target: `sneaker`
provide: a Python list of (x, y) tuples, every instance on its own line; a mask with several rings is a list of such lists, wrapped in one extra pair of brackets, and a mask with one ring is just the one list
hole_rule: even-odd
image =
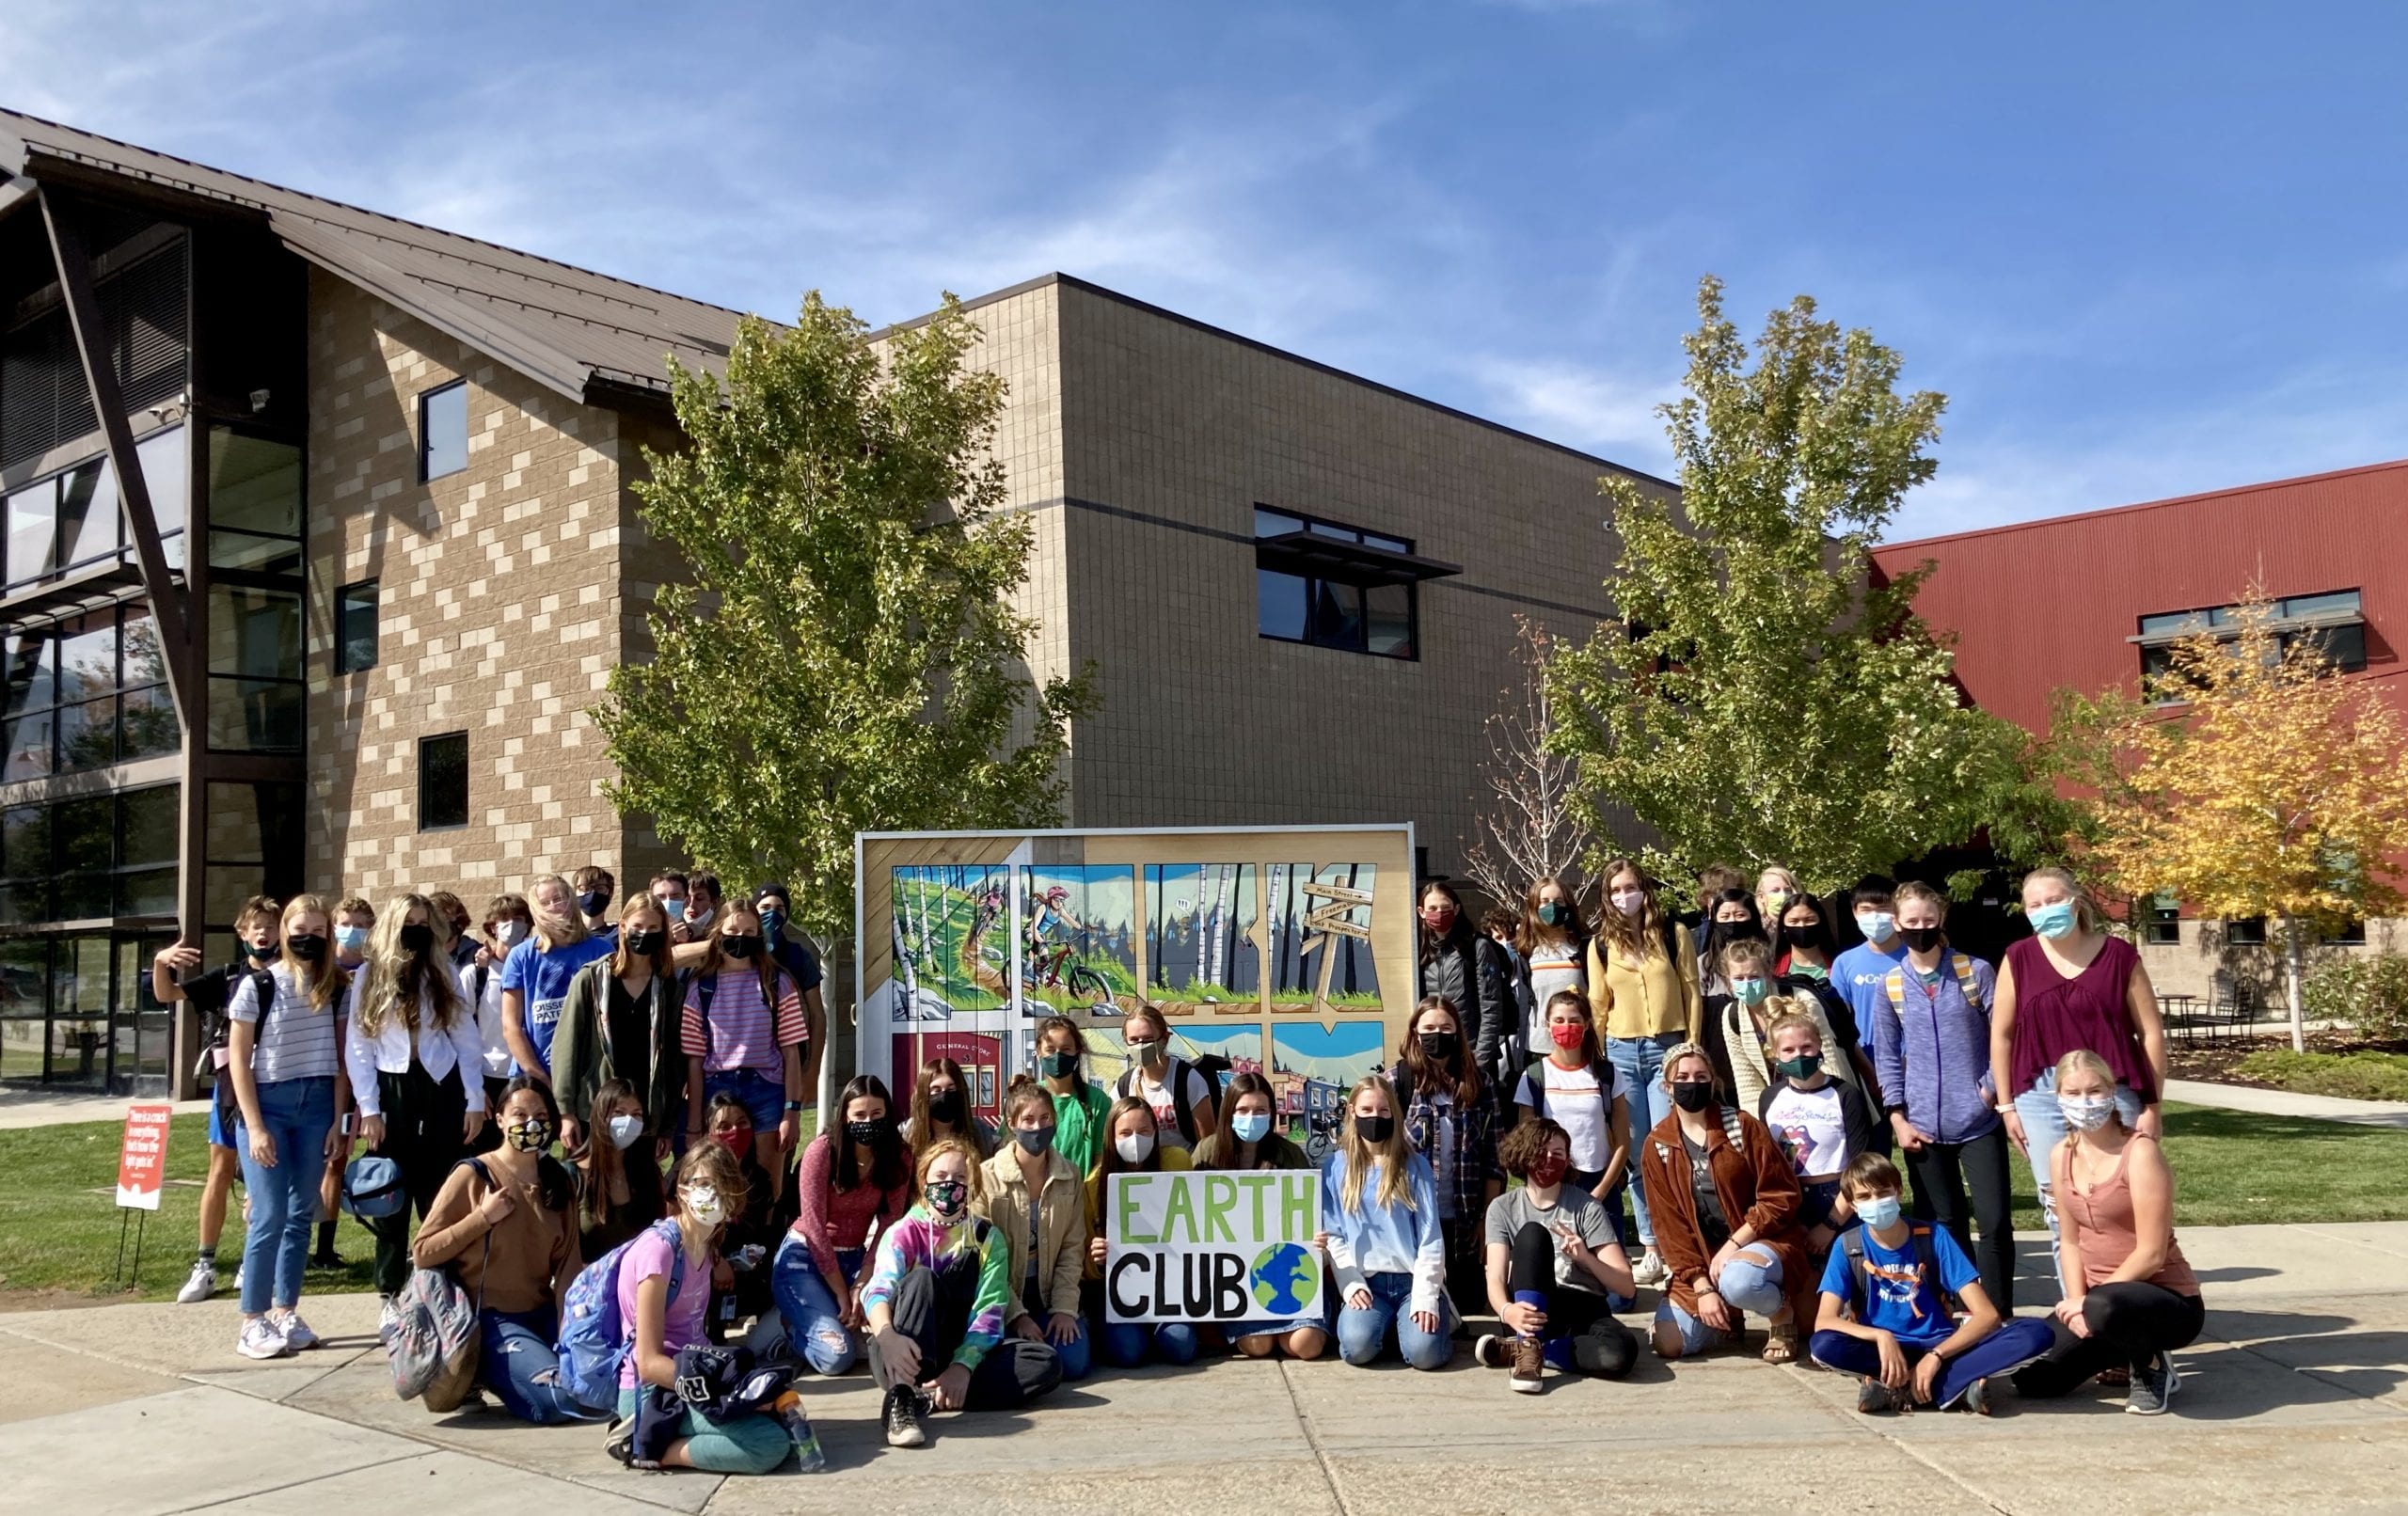
[(1894, 1409), (1895, 1401), (1890, 1389), (1879, 1379), (1866, 1378), (1861, 1382), (1858, 1398), (1858, 1409), (1861, 1413), (1870, 1414), (1889, 1412)]
[(242, 1356), (257, 1360), (271, 1360), (287, 1355), (291, 1350), (287, 1338), (275, 1323), (263, 1316), (245, 1321), (238, 1339), (237, 1350)]
[(1512, 1361), (1510, 1388), (1516, 1393), (1536, 1394), (1542, 1391), (1545, 1362), (1545, 1345), (1542, 1339), (1533, 1335), (1516, 1334), (1510, 1343)]
[(800, 1396), (790, 1390), (782, 1395), (772, 1407), (772, 1413), (785, 1429), (795, 1447), (799, 1472), (815, 1474), (826, 1468), (826, 1458), (808, 1418), (802, 1410)]
[(294, 1351), (306, 1350), (318, 1345), (320, 1338), (294, 1311), (288, 1311), (274, 1319), (285, 1337), (288, 1347)]
[(636, 1419), (632, 1414), (613, 1420), (606, 1435), (605, 1450), (608, 1455), (624, 1466), (632, 1466)]
[(1485, 1334), (1477, 1338), (1473, 1350), (1473, 1357), (1476, 1364), (1486, 1368), (1500, 1368), (1508, 1366), (1509, 1356), (1507, 1350), (1508, 1337), (1496, 1334)]
[(312, 1269), (324, 1271), (341, 1270), (344, 1266), (344, 1261), (341, 1256), (330, 1250), (321, 1250), (311, 1255), (308, 1261), (308, 1266)]
[(888, 1445), (898, 1448), (923, 1446), (927, 1440), (923, 1419), (926, 1414), (926, 1398), (915, 1387), (898, 1384), (890, 1388), (886, 1397), (884, 1412), (885, 1439)]
[(1669, 1276), (1669, 1271), (1656, 1250), (1649, 1246), (1634, 1268), (1634, 1282), (1640, 1287), (1654, 1287), (1662, 1286)]
[(380, 1338), (389, 1339), (390, 1334), (401, 1315), (401, 1309), (396, 1296), (387, 1295), (381, 1297), (381, 1303), (378, 1332)]
[(1990, 1413), (1987, 1399), (1986, 1380), (1977, 1379), (1961, 1393), (1958, 1402), (1965, 1411), (1975, 1415), (1988, 1416)]
[(231, 1288), (233, 1292), (239, 1296), (242, 1290), (245, 1275), (244, 1266), (238, 1264), (237, 1271), (233, 1278)]
[(2160, 1351), (2148, 1364), (2133, 1366), (2125, 1410), (2129, 1413), (2146, 1415), (2162, 1414), (2166, 1411), (2180, 1378), (2171, 1354)]
[(213, 1259), (197, 1259), (186, 1281), (175, 1297), (177, 1303), (193, 1303), (206, 1301), (215, 1292), (216, 1285), (215, 1266)]

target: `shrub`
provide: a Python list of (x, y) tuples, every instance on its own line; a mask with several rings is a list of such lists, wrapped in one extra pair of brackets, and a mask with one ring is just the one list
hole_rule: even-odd
[(2302, 984), (2303, 1007), (2309, 1018), (2336, 1021), (2351, 1028), (2361, 1039), (2371, 1042), (2408, 1041), (2408, 955), (2386, 953), (2371, 955), (2354, 954), (2331, 957), (2311, 970)]
[(2344, 1054), (2296, 1053), (2285, 1049), (2255, 1051), (2235, 1066), (2234, 1072), (2243, 1078), (2298, 1093), (2360, 1099), (2408, 1101), (2408, 1056), (2366, 1050)]

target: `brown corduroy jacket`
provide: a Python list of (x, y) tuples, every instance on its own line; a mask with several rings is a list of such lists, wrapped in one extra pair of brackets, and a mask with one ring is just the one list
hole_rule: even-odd
[[(1817, 1288), (1803, 1231), (1798, 1222), (1802, 1196), (1793, 1164), (1767, 1129), (1755, 1116), (1735, 1113), (1741, 1145), (1735, 1148), (1725, 1130), (1721, 1111), (1709, 1107), (1706, 1149), (1719, 1205), (1735, 1235), (1745, 1225), (1782, 1261), (1783, 1289), (1792, 1303), (1812, 1302)], [(1646, 1136), (1640, 1158), (1657, 1253), (1671, 1275), (1664, 1287), (1675, 1305), (1693, 1315), (1697, 1304), (1692, 1282), (1706, 1271), (1712, 1254), (1701, 1233), (1688, 1161), (1675, 1111)], [(1813, 1319), (1811, 1311), (1798, 1321), (1801, 1328)]]

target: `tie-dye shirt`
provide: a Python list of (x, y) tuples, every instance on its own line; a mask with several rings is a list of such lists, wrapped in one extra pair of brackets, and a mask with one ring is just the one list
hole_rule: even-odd
[(948, 1228), (933, 1219), (925, 1206), (916, 1203), (880, 1237), (872, 1273), (859, 1299), (864, 1312), (881, 1303), (890, 1305), (905, 1273), (924, 1266), (935, 1275), (939, 1295), (968, 1294), (971, 1298), (967, 1327), (951, 1361), (973, 1372), (1001, 1339), (1010, 1295), (1008, 1239), (987, 1223), (969, 1218)]

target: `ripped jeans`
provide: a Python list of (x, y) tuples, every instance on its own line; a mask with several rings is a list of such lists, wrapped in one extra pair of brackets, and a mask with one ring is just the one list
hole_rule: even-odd
[[(808, 1243), (790, 1231), (782, 1240), (770, 1265), (770, 1287), (793, 1353), (820, 1374), (832, 1376), (846, 1373), (861, 1355), (861, 1338), (842, 1323), (836, 1300), (813, 1259)], [(838, 1266), (847, 1279), (857, 1280), (864, 1258), (863, 1249), (837, 1250)]]
[(499, 1400), (502, 1411), (518, 1419), (541, 1426), (594, 1419), (559, 1382), (559, 1364), (553, 1341), (555, 1318), (548, 1308), (512, 1313), (488, 1308), (481, 1313), (479, 1380)]

